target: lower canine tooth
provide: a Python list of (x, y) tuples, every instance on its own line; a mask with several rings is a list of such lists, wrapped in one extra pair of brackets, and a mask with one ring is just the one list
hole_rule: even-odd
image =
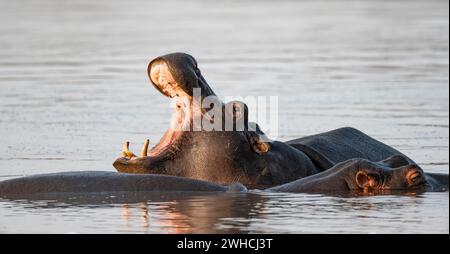
[(135, 155), (131, 152), (129, 150), (129, 146), (130, 142), (128, 140), (127, 142), (123, 144), (122, 152), (122, 156), (125, 157), (130, 157), (128, 158), (135, 157)]
[(124, 153), (130, 152), (129, 151), (129, 146), (130, 142), (128, 141), (127, 141), (123, 144), (122, 151)]
[(147, 156), (147, 154), (149, 143), (149, 139), (146, 139), (146, 140), (143, 145), (141, 152), (141, 156), (143, 157)]

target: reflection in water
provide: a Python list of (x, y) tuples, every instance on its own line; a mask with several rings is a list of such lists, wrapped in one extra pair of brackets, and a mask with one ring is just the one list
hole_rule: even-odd
[(128, 229), (129, 226), (130, 216), (130, 205), (128, 204), (123, 204), (122, 217), (125, 223), (125, 225)]
[[(146, 228), (150, 227), (149, 226), (149, 217), (147, 203), (142, 201), (139, 205), (139, 216), (141, 219), (141, 227)], [(131, 205), (129, 204), (123, 204), (122, 207), (122, 218), (124, 222), (124, 224), (126, 228), (130, 228), (130, 217), (132, 216)]]
[[(157, 193), (129, 193), (93, 193), (71, 196), (63, 195), (47, 195), (31, 200), (0, 200), (0, 225), (11, 232), (32, 232), (42, 230), (46, 232), (78, 232), (82, 233), (97, 232), (101, 233), (122, 232), (145, 233), (323, 233), (399, 233), (448, 232), (448, 219), (445, 215), (448, 210), (448, 192), (440, 193), (426, 193), (418, 195), (348, 196), (331, 196), (321, 195), (259, 192), (251, 193), (181, 193), (177, 192)], [(20, 218), (28, 224), (18, 224), (7, 219), (11, 217)]]
[(142, 202), (141, 204), (140, 202), (140, 208), (142, 212), (141, 213), (142, 223), (142, 227), (146, 228), (149, 227), (148, 218), (148, 210), (146, 202)]
[[(167, 210), (167, 216), (166, 218), (168, 223), (180, 223), (176, 225), (169, 224), (173, 228), (182, 229), (182, 231), (176, 231), (176, 233), (213, 233), (219, 230), (223, 233), (246, 233), (251, 217), (258, 217), (261, 208), (261, 204), (264, 204), (266, 199), (264, 196), (251, 194), (224, 194), (222, 195), (206, 196), (198, 197), (171, 203), (162, 209)], [(225, 227), (221, 227), (222, 220), (226, 220), (232, 217), (236, 222)]]
[[(169, 233), (213, 233), (217, 232), (226, 233), (242, 233), (246, 232), (245, 228), (249, 226), (250, 217), (257, 217), (263, 206), (267, 198), (261, 195), (253, 194), (214, 194), (216, 195), (193, 196), (186, 199), (181, 199), (169, 201), (156, 205), (147, 202), (140, 202), (138, 206), (134, 206), (128, 203), (122, 205), (122, 218), (127, 229), (133, 226), (129, 224), (133, 219), (132, 213), (135, 212), (139, 217), (141, 222), (140, 225), (143, 229), (151, 226), (165, 229)], [(237, 219), (233, 224), (229, 223), (218, 230), (222, 220), (227, 220), (229, 218)], [(159, 220), (153, 220), (149, 223), (149, 218), (153, 213), (162, 215)]]
[[(165, 212), (163, 212), (164, 216), (160, 222), (160, 226), (167, 229), (169, 234), (170, 233), (189, 233), (190, 231), (190, 226), (188, 222), (186, 221), (190, 219), (183, 214), (176, 211), (173, 211), (170, 204), (166, 204), (168, 205), (163, 205), (158, 207), (158, 211), (160, 209)], [(172, 203), (176, 203), (178, 202), (174, 202)]]

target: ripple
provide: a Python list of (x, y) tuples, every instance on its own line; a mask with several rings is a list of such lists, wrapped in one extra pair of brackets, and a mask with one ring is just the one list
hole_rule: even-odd
[[(212, 1), (108, 1), (68, 0), (63, 4), (55, 4), (55, 0), (29, 1), (3, 1), (0, 19), (0, 132), (0, 175), (1, 179), (46, 172), (97, 169), (112, 170), (111, 163), (120, 152), (122, 140), (141, 142), (145, 139), (158, 140), (169, 124), (167, 100), (150, 86), (146, 72), (148, 61), (155, 56), (174, 51), (186, 51), (195, 55), (207, 80), (219, 95), (279, 95), (279, 139), (287, 140), (346, 126), (353, 126), (399, 149), (433, 172), (448, 172), (449, 109), (448, 34), (441, 31), (448, 31), (448, 1), (414, 1), (407, 4), (400, 0), (356, 2), (350, 6), (344, 1), (265, 1), (257, 5), (250, 1), (232, 1), (231, 6)], [(38, 202), (0, 200), (0, 232), (17, 233), (183, 233), (448, 233), (448, 193), (428, 193), (412, 197), (404, 196), (351, 197), (301, 194), (269, 194), (256, 191), (245, 195), (202, 195), (163, 193), (156, 195), (73, 196), (68, 200), (48, 199)], [(157, 26), (154, 20), (166, 20)], [(149, 15), (151, 9), (159, 9)]]

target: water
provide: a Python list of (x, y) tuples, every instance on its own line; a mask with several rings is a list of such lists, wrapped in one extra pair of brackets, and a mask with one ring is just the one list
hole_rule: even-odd
[[(176, 51), (188, 52), (195, 56), (205, 77), (219, 96), (279, 95), (279, 140), (287, 140), (350, 125), (400, 150), (418, 162), (426, 171), (449, 173), (449, 1), (199, 1), (143, 1), (33, 0), (14, 1), (0, 0), (0, 180), (31, 174), (79, 170), (114, 170), (111, 164), (120, 152), (122, 141), (130, 140), (136, 152), (144, 140), (158, 141), (169, 124), (169, 101), (149, 84), (146, 72), (147, 63), (155, 56)], [(306, 233), (449, 233), (449, 192), (402, 196), (341, 197), (299, 194), (272, 194), (258, 193), (231, 195), (174, 193), (146, 194), (129, 200), (101, 196), (96, 199), (81, 197), (76, 201), (57, 198), (37, 201), (0, 201), (0, 232), (79, 232), (137, 232), (164, 233), (174, 232), (211, 233), (241, 232)]]

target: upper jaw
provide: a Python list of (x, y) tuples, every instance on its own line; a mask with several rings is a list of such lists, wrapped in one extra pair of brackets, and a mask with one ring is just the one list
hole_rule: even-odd
[(192, 56), (182, 53), (175, 53), (166, 55), (155, 58), (149, 63), (147, 72), (151, 82), (157, 90), (167, 97), (173, 98), (177, 96), (182, 97), (190, 97), (194, 96), (194, 89), (196, 88), (200, 89), (200, 94), (202, 98), (209, 96), (215, 96), (215, 94), (209, 86), (198, 68), (196, 60)]
[(185, 95), (186, 93), (178, 83), (173, 76), (169, 69), (169, 67), (163, 59), (158, 58), (149, 63), (148, 74), (151, 82), (157, 90), (161, 92), (165, 96), (172, 98)]

